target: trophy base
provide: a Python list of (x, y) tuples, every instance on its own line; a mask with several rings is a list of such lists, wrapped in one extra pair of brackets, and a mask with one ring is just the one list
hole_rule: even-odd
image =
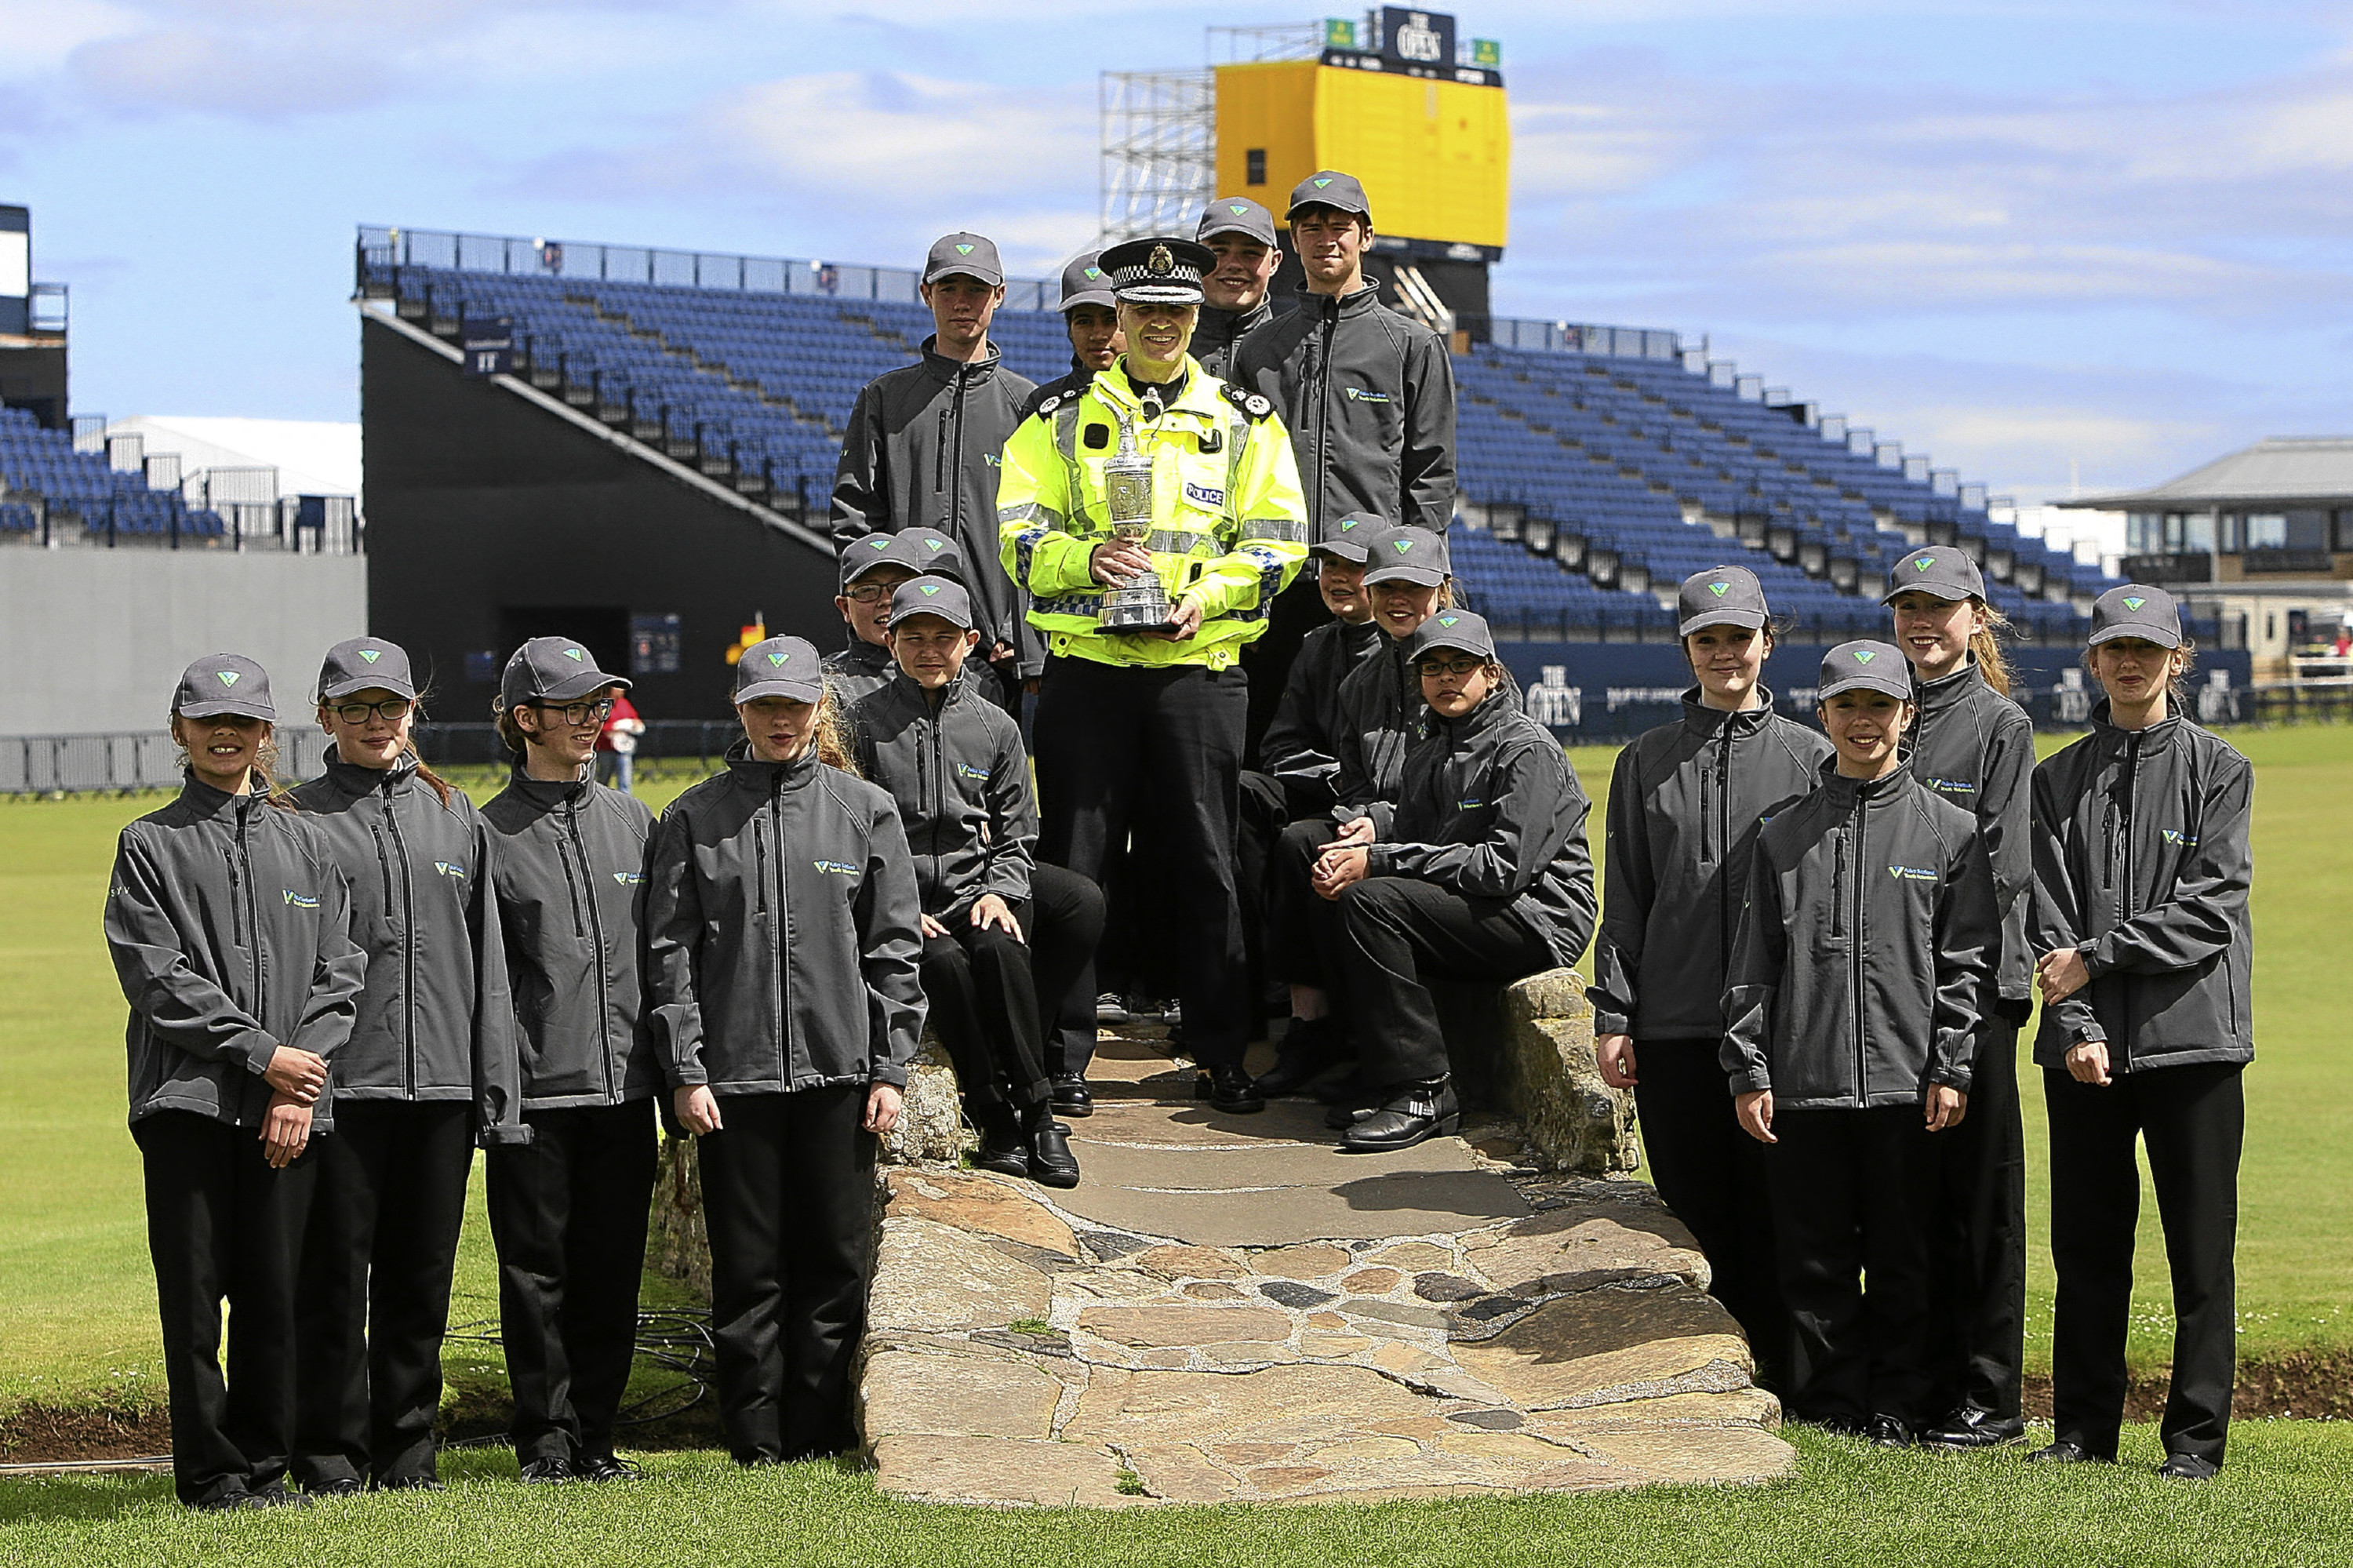
[(1108, 634), (1131, 635), (1172, 630), (1176, 623), (1176, 605), (1164, 599), (1160, 600), (1107, 606), (1097, 618), (1100, 630)]

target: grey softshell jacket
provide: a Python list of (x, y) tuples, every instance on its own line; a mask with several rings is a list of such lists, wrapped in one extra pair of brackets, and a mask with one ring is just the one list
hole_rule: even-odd
[(1271, 319), (1274, 313), (1271, 300), (1262, 297), (1258, 304), (1244, 312), (1230, 312), (1203, 303), (1198, 309), (1195, 330), (1187, 350), (1207, 373), (1229, 383), (1234, 379), (1229, 373), (1236, 347), (1248, 334)]
[(2031, 1009), (2032, 966), (2028, 941), (2031, 880), (2031, 779), (2035, 763), (2032, 724), (2022, 708), (1984, 683), (1974, 662), (1935, 682), (1915, 682), (1915, 722), (1905, 749), (1918, 782), (1976, 816), (1988, 852), (2002, 928), (2001, 949), (1995, 974), (1999, 991), (1980, 1012), (1990, 1012), (1997, 1004), (2015, 1022), (2023, 1022)]
[(343, 763), (331, 746), (324, 776), (294, 789), (291, 798), (317, 822), (351, 886), (352, 937), (368, 957), (366, 980), (353, 1036), (332, 1070), (334, 1093), (347, 1099), (472, 1102), (481, 1144), (529, 1143), (530, 1128), (522, 1123), (519, 1055), (496, 898), (491, 893), (492, 837), (463, 791), (452, 789), (448, 805), (417, 775), (414, 751), (385, 771)]
[(963, 554), (968, 588), (983, 636), (982, 653), (999, 641), (1020, 649), (1024, 673), (1042, 666), (1042, 652), (1028, 632), (1021, 599), (1000, 562), (997, 503), (1002, 449), (1018, 427), (1035, 384), (1007, 367), (994, 344), (980, 360), (968, 365), (939, 355), (927, 336), (920, 362), (879, 376), (860, 391), (846, 431), (832, 496), (832, 535), (837, 553), (871, 532), (895, 534), (913, 525), (934, 528), (955, 541)]
[(1734, 714), (1707, 708), (1695, 687), (1683, 695), (1682, 720), (1649, 730), (1620, 752), (1614, 766), (1606, 822), (1605, 896), (1588, 994), (1597, 1034), (1625, 1033), (1644, 1041), (1704, 1040), (1714, 1046), (1724, 1035), (1723, 992), (1759, 827), (1814, 789), (1833, 750), (1822, 733), (1774, 713), (1770, 693), (1759, 691), (1762, 705)]
[[(1422, 696), (1416, 662), (1408, 655), (1409, 641), (1383, 634), (1381, 642), (1345, 675), (1335, 696), (1331, 733), (1335, 764), (1333, 775), (1334, 817), (1338, 822), (1366, 815), (1385, 828), (1387, 805), (1396, 800), (1408, 752), (1421, 734), (1428, 709)], [(1517, 711), (1524, 704), (1516, 681), (1506, 670), (1504, 688), (1494, 698)]]
[(1448, 345), (1430, 329), (1379, 303), (1376, 284), (1339, 299), (1302, 291), (1296, 308), (1276, 314), (1233, 348), (1229, 383), (1268, 397), (1287, 420), (1308, 506), (1311, 544), (1332, 536), (1339, 519), (1356, 511), (1444, 534), (1451, 524), (1455, 499), (1456, 391)]
[(564, 782), (532, 779), (517, 766), (506, 789), (482, 807), (481, 816), (499, 842), (492, 870), (520, 1044), (522, 1099), (527, 1111), (610, 1106), (653, 1096), (661, 1084), (641, 982), (641, 918), (652, 813), (641, 801), (588, 779)]
[(1038, 827), (1029, 785), (1028, 758), (1017, 724), (1002, 710), (956, 680), (947, 683), (936, 710), (917, 683), (902, 673), (860, 703), (853, 715), (859, 767), (866, 778), (891, 792), (912, 853), (923, 913), (944, 921), (964, 915), (983, 895), (994, 894), (1008, 902), (1029, 898)]
[(2000, 939), (1991, 875), (1974, 817), (1921, 787), (1906, 764), (1876, 781), (1851, 780), (1826, 766), (1820, 787), (1760, 828), (1723, 1004), (1727, 1029), (1719, 1056), (1734, 1094), (1770, 1089), (1778, 1109), (1854, 1109), (1920, 1105), (1931, 1083), (1968, 1091), (1975, 1057), (1978, 1007)]
[(2037, 766), (2033, 779), (2034, 901), (2032, 947), (2039, 953), (2076, 947), (2092, 979), (2085, 988), (2042, 1010), (2034, 1053), (2038, 1065), (2061, 1068), (2069, 1045), (2086, 1039), (2108, 1042), (2112, 1074), (2202, 1063), (2245, 1063), (2253, 1059), (2250, 890), (2253, 768), (2244, 757), (2214, 734), (2179, 715), (2136, 732), (2114, 727), (2105, 701), (2094, 709), (2091, 733)]
[[(889, 683), (900, 669), (889, 649), (851, 636), (846, 648), (823, 657), (821, 667), (845, 716), (856, 704)], [(959, 678), (977, 696), (995, 702), (1005, 688), (995, 670), (976, 656), (966, 662)]]
[(663, 813), (655, 831), (646, 913), (649, 971), (659, 1064), (671, 1087), (706, 1084), (719, 1096), (777, 1093), (844, 1084), (904, 1084), (926, 1014), (917, 968), (922, 947), (919, 897), (905, 836), (888, 792), (807, 757), (788, 765), (754, 761), (742, 741), (730, 750), (726, 770), (686, 790)]
[(1592, 934), (1597, 904), (1585, 826), (1590, 804), (1559, 743), (1547, 730), (1505, 702), (1500, 690), (1467, 715), (1451, 720), (1434, 715), (1406, 762), (1395, 810), (1368, 852), (1368, 874), (1406, 876), (1432, 883), (1466, 896), (1503, 900), (1514, 918), (1546, 943), (1557, 965), (1573, 965)]
[(1292, 665), (1275, 713), (1260, 745), (1263, 770), (1283, 786), (1295, 814), (1327, 810), (1337, 800), (1333, 789), (1340, 766), (1335, 754), (1340, 685), (1348, 675), (1376, 654), (1389, 641), (1375, 623), (1334, 620), (1308, 630)]
[[(185, 1111), (235, 1126), (259, 1128), (272, 1095), (262, 1075), (280, 1044), (319, 1054), (335, 1067), (351, 1034), (365, 960), (348, 935), (348, 892), (343, 876), (313, 824), (254, 795), (231, 796), (202, 783), (190, 773), (175, 800), (126, 826), (121, 833), (102, 923), (109, 948), (130, 1012), (126, 1033), (130, 1122), (164, 1111)], [(313, 1131), (332, 1129), (332, 1090), (313, 1106)]]

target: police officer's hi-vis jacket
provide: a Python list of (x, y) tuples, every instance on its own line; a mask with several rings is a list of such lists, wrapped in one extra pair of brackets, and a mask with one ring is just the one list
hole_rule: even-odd
[[(1241, 646), (1262, 633), (1273, 597), (1296, 575), (1306, 556), (1305, 506), (1288, 432), (1267, 399), (1229, 388), (1187, 357), (1183, 389), (1162, 413), (1149, 419), (1121, 360), (1072, 397), (1047, 399), (1006, 444), (998, 496), (1000, 540), (1006, 569), (1033, 597), (1029, 620), (1047, 636), (1050, 652), (1117, 666), (1230, 668)], [(1103, 465), (1117, 451), (1122, 421), (1133, 425), (1138, 448), (1154, 464), (1153, 550), (1159, 577), (1172, 601), (1189, 596), (1202, 609), (1200, 630), (1185, 640), (1103, 633), (1095, 619), (1105, 590), (1090, 570), (1092, 552), (1111, 537)]]

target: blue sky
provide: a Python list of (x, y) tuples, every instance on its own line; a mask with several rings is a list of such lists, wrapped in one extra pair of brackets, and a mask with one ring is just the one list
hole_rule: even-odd
[[(1676, 328), (1749, 369), (2022, 501), (2157, 481), (2260, 436), (2353, 429), (2353, 7), (2295, 4), (1746, 4), (1729, 0), (1512, 4), (1465, 6), (1464, 30), (1502, 39), (1514, 115), (1514, 236), (1495, 288), (1504, 313)], [(34, 208), (37, 275), (73, 289), (75, 404), (85, 412), (354, 418), (358, 401), (350, 247), (358, 222), (911, 264), (937, 232), (967, 226), (998, 237), (1017, 271), (1043, 276), (1095, 231), (1098, 70), (1199, 64), (1204, 24), (1304, 20), (1312, 7), (889, 0), (838, 7), (716, 0), (0, 0), (0, 198)]]

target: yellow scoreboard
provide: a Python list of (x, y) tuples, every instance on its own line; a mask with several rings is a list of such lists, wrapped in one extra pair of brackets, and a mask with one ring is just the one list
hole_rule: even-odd
[(1327, 50), (1322, 58), (1230, 65), (1217, 68), (1217, 190), (1252, 196), (1282, 214), (1293, 185), (1321, 167), (1344, 171), (1360, 178), (1372, 203), (1375, 231), (1381, 236), (1441, 244), (1477, 246), (1493, 257), (1506, 243), (1510, 140), (1505, 94), (1497, 73), (1482, 68), (1410, 71), (1382, 68), (1376, 58)]

